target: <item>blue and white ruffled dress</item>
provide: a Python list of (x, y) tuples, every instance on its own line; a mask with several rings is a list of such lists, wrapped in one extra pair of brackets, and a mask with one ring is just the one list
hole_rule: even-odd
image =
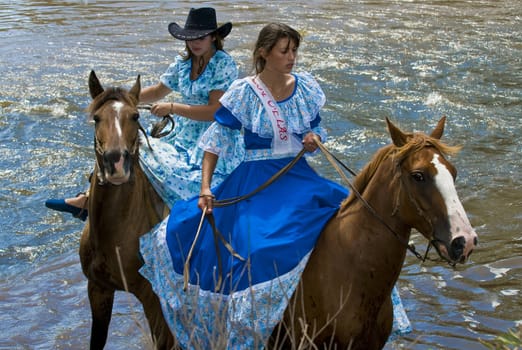
[[(143, 242), (141, 249), (145, 262), (141, 272), (151, 283), (155, 292), (159, 295), (164, 312), (172, 331), (182, 346), (188, 349), (197, 348), (262, 349), (275, 326), (279, 322), (296, 287), (317, 239), (327, 221), (333, 216), (348, 193), (344, 187), (319, 176), (302, 157), (287, 173), (269, 186), (248, 199), (233, 205), (213, 209), (216, 226), (233, 248), (245, 261), (234, 257), (220, 241), (216, 250), (212, 228), (207, 221), (203, 224), (191, 256), (188, 289), (184, 291), (183, 268), (195, 237), (202, 214), (197, 205), (197, 197), (175, 203), (168, 218), (155, 231), (156, 241), (154, 246)], [(232, 198), (246, 194), (256, 189), (292, 160), (295, 154), (274, 158), (270, 146), (273, 133), (270, 121), (261, 102), (245, 80), (237, 80), (221, 99), (223, 107), (216, 114), (216, 121), (202, 137), (200, 144), (204, 149), (224, 157), (232, 156), (234, 138), (242, 129), (246, 151), (245, 159), (213, 192), (218, 200)], [(311, 76), (303, 73), (295, 75), (296, 87), (291, 97), (278, 103), (290, 132), (299, 138), (312, 130), (325, 139), (325, 132), (319, 125), (320, 120), (319, 111), (325, 100), (323, 92)], [(399, 331), (407, 330), (410, 324), (404, 314), (396, 314), (395, 328)], [(216, 289), (220, 271), (223, 283), (217, 292)]]
[[(197, 143), (212, 122), (192, 120), (181, 116), (174, 115), (175, 126), (170, 134), (160, 139), (149, 137), (151, 149), (147, 147), (144, 139), (140, 148), (140, 164), (155, 189), (169, 207), (177, 200), (190, 198), (199, 192), (201, 180), (201, 164), (203, 156), (203, 150), (197, 147)], [(214, 90), (226, 91), (238, 75), (237, 67), (232, 57), (222, 50), (218, 50), (210, 60), (204, 70), (197, 79), (191, 81), (190, 76), (192, 60), (185, 60), (178, 56), (161, 77), (160, 81), (172, 90), (181, 93), (181, 103), (192, 105), (207, 105), (210, 92)], [(242, 159), (242, 139), (238, 136), (236, 140), (235, 157), (221, 159), (217, 166), (213, 184), (218, 184), (236, 167)]]

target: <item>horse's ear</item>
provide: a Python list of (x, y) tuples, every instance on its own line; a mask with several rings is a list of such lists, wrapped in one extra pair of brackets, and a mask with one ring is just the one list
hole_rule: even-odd
[(104, 92), (104, 90), (95, 73), (92, 69), (89, 78), (89, 89), (92, 99), (94, 99), (100, 94)]
[(406, 144), (407, 142), (407, 135), (404, 133), (391, 122), (388, 117), (386, 117), (386, 121), (389, 132), (393, 142), (395, 146), (400, 147)]
[(140, 92), (141, 90), (140, 75), (138, 75), (135, 83), (129, 92), (129, 93), (135, 97), (138, 102), (139, 100)]
[(434, 130), (432, 132), (430, 136), (436, 139), (441, 139), (442, 135), (443, 135), (446, 118), (446, 116), (442, 116)]

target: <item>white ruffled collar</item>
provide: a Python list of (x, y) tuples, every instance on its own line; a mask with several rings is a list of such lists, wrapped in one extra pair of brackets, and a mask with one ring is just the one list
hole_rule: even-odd
[[(278, 102), (279, 108), (287, 124), (290, 133), (301, 134), (311, 130), (310, 124), (317, 116), (320, 110), (324, 106), (326, 98), (323, 91), (313, 77), (308, 73), (294, 73), (295, 81), (296, 86), (292, 95), (285, 100)], [(263, 104), (245, 79), (245, 78), (235, 81), (220, 100), (221, 104), (229, 110), (240, 121), (244, 128), (248, 129), (262, 137), (271, 138), (273, 135), (270, 119), (265, 110)]]

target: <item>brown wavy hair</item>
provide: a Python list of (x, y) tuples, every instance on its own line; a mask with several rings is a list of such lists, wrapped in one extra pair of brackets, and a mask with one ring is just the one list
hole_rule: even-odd
[(292, 43), (298, 48), (302, 38), (299, 32), (285, 24), (279, 23), (270, 23), (262, 28), (258, 36), (253, 53), (253, 64), (255, 72), (258, 74), (264, 70), (267, 61), (261, 56), (260, 52), (262, 48), (266, 54), (270, 52), (281, 38), (289, 38), (289, 44)]

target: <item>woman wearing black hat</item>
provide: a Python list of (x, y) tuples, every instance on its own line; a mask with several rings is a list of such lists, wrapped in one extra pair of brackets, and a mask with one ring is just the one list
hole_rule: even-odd
[[(237, 68), (233, 59), (223, 49), (223, 41), (233, 28), (230, 21), (218, 27), (216, 19), (216, 11), (212, 8), (190, 9), (184, 28), (173, 22), (168, 27), (169, 33), (177, 39), (185, 41), (185, 54), (178, 56), (161, 77), (159, 84), (143, 89), (140, 96), (140, 102), (148, 103), (160, 100), (172, 91), (179, 91), (182, 98), (179, 103), (161, 102), (153, 105), (151, 112), (158, 116), (173, 114), (176, 122), (174, 131), (165, 138), (152, 140), (153, 153), (147, 147), (140, 151), (140, 158), (143, 169), (162, 198), (170, 207), (177, 199), (190, 197), (198, 193), (201, 180), (201, 166), (203, 151), (197, 147), (197, 141), (214, 119), (214, 114), (220, 105), (219, 99), (238, 76)], [(239, 164), (239, 158), (234, 159), (219, 164), (217, 184)], [(238, 156), (241, 157), (241, 147), (237, 147)]]
[[(214, 112), (219, 108), (219, 99), (238, 76), (237, 66), (232, 57), (223, 50), (224, 38), (231, 32), (232, 24), (228, 22), (218, 27), (215, 9), (209, 7), (190, 9), (184, 28), (175, 23), (169, 24), (168, 29), (171, 35), (177, 39), (185, 41), (185, 53), (176, 57), (174, 61), (160, 78), (158, 84), (142, 89), (140, 96), (140, 103), (151, 103), (161, 100), (173, 91), (179, 92), (181, 96), (180, 102), (159, 102), (152, 105), (151, 113), (158, 116), (169, 114), (174, 115), (175, 125), (173, 132), (161, 139), (149, 138), (153, 151), (146, 147), (140, 149), (140, 161), (143, 169), (157, 191), (169, 207), (178, 199), (184, 199), (198, 193), (201, 179), (201, 166), (203, 151), (197, 147), (197, 141), (214, 119)], [(49, 199), (45, 205), (51, 209), (68, 212), (83, 220), (87, 218), (86, 207), (87, 195), (81, 194), (76, 197), (65, 199)], [(220, 163), (217, 170), (216, 185), (237, 166), (242, 155), (242, 149), (240, 141), (237, 148), (237, 157)]]

